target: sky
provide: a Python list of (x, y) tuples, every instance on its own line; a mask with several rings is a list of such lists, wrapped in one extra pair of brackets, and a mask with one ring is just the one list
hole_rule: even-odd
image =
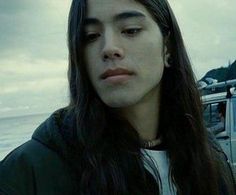
[[(39, 0), (35, 1), (29, 0), (0, 0), (0, 118), (5, 117), (43, 113), (50, 113), (68, 104), (68, 85), (67, 78), (68, 56), (66, 37), (67, 25), (67, 19), (71, 0)], [(235, 12), (236, 0), (200, 0), (196, 1), (192, 0), (169, 0), (178, 22), (191, 60), (196, 77), (199, 79), (209, 70), (228, 65), (229, 61), (233, 62), (236, 58), (236, 16)]]

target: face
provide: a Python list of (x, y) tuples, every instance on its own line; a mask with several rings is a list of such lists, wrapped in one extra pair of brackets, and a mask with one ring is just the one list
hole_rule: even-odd
[[(163, 37), (157, 24), (152, 18), (150, 14), (143, 5), (135, 1), (131, 0), (88, 0), (88, 11), (86, 19), (85, 31), (86, 37), (85, 54), (86, 66), (89, 77), (96, 92), (103, 102), (110, 107), (116, 108), (129, 106), (137, 103), (150, 94), (150, 92), (159, 89), (164, 67), (164, 54), (165, 48), (163, 44)], [(127, 76), (108, 77), (108, 79), (102, 79), (101, 76), (107, 69), (123, 68), (132, 72), (132, 75)]]

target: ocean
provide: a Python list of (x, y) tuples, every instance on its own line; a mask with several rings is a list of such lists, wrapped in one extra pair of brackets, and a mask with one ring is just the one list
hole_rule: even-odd
[(0, 161), (11, 151), (15, 148), (22, 144), (30, 139), (35, 129), (51, 115), (49, 114), (38, 114), (36, 115), (32, 115), (15, 117), (1, 118), (0, 119)]

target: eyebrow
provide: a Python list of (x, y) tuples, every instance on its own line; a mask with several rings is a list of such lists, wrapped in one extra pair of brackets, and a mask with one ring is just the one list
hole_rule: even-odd
[[(114, 16), (113, 19), (116, 22), (129, 19), (132, 18), (143, 18), (147, 17), (142, 13), (137, 11), (130, 11), (126, 12), (120, 13)], [(100, 22), (97, 18), (86, 18), (84, 24), (85, 25), (94, 25), (101, 24), (101, 20)]]

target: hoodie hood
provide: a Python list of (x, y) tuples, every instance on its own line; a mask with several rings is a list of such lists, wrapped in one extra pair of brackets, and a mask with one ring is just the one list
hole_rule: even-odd
[(69, 118), (66, 114), (66, 108), (62, 108), (58, 110), (57, 110), (50, 115), (34, 132), (32, 136), (32, 139), (37, 141), (44, 145), (46, 147), (60, 154), (61, 155), (65, 155), (65, 153), (67, 149), (67, 144), (63, 136), (62, 132), (68, 130), (71, 123), (70, 124)]

